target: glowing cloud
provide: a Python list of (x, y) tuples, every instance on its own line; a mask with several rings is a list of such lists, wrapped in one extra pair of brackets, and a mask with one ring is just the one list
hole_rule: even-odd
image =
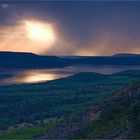
[(20, 21), (18, 21), (17, 24), (9, 26), (0, 26), (0, 51), (7, 51), (26, 52), (31, 52), (39, 54), (45, 52), (49, 49), (54, 46), (56, 39), (56, 35), (52, 24), (50, 23), (38, 21), (22, 20)]

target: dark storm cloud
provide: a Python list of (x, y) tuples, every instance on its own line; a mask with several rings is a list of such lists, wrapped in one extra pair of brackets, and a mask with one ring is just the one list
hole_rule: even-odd
[[(7, 25), (16, 24), (17, 20), (26, 18), (29, 19), (37, 19), (37, 20), (53, 22), (57, 23), (57, 29), (60, 34), (62, 40), (58, 43), (55, 49), (53, 48), (47, 51), (47, 53), (52, 54), (80, 54), (84, 55), (84, 53), (88, 55), (106, 55), (114, 53), (125, 52), (133, 52), (140, 51), (139, 47), (140, 33), (140, 27), (139, 29), (140, 21), (140, 1), (131, 2), (133, 1), (116, 2), (112, 1), (108, 2), (104, 1), (100, 2), (94, 1), (75, 1), (77, 2), (71, 1), (63, 1), (59, 2), (55, 1), (49, 2), (51, 1), (37, 2), (24, 2), (26, 1), (21, 2), (15, 1), (17, 2), (0, 2), (0, 24), (9, 24)], [(14, 7), (9, 6), (14, 4)]]

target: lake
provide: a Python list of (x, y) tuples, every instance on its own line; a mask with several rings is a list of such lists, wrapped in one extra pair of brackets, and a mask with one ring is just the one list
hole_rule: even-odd
[(78, 65), (76, 66), (71, 66), (63, 68), (47, 69), (0, 69), (0, 85), (16, 84), (29, 83), (35, 83), (47, 81), (56, 79), (66, 77), (72, 75), (76, 73), (83, 72), (96, 72), (104, 74), (109, 74), (125, 70), (140, 70), (140, 66), (92, 66), (82, 65)]

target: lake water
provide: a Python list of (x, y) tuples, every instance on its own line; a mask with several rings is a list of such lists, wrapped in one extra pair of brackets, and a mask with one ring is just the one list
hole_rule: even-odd
[(81, 65), (83, 66), (71, 66), (63, 68), (47, 69), (0, 69), (0, 85), (13, 84), (30, 83), (35, 83), (52, 80), (65, 77), (72, 75), (76, 73), (83, 72), (96, 72), (104, 74), (108, 74), (118, 72), (124, 70), (140, 70), (140, 66), (87, 66)]

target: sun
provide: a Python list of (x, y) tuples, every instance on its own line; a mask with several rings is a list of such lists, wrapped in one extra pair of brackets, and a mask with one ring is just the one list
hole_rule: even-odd
[(54, 43), (56, 38), (55, 39), (55, 35), (53, 27), (52, 28), (51, 24), (34, 21), (31, 21), (25, 20), (24, 23), (25, 28), (27, 37), (32, 40), (40, 43), (46, 43), (50, 45), (52, 45)]

